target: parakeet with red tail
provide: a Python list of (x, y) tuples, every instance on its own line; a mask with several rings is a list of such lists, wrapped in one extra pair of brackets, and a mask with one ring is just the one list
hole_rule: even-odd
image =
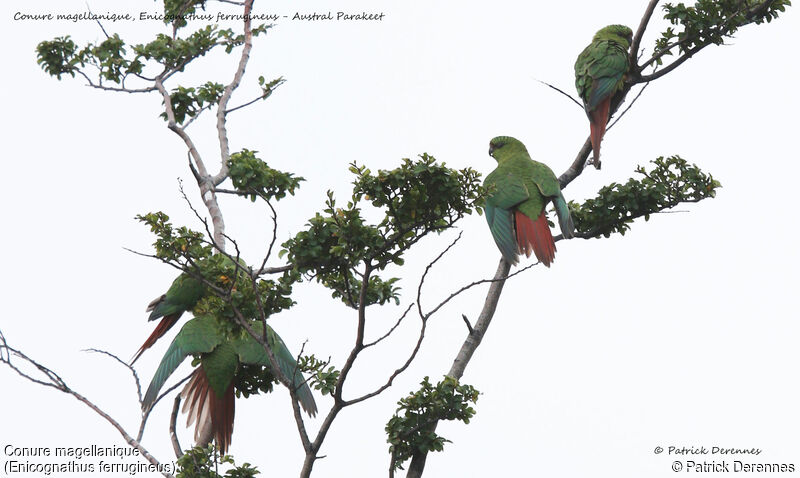
[(583, 102), (586, 113), (590, 121), (590, 136), (593, 152), (593, 164), (600, 169), (600, 145), (605, 132), (610, 113), (611, 102), (615, 94), (623, 88), (625, 75), (628, 70), (628, 50), (632, 42), (633, 31), (625, 25), (609, 25), (598, 31), (594, 36), (591, 43), (579, 54), (574, 66), (576, 88)]
[(545, 164), (532, 160), (523, 143), (513, 137), (499, 136), (491, 140), (489, 153), (498, 163), (497, 168), (485, 177), (484, 185), (489, 191), (484, 207), (488, 224), (493, 237), (505, 260), (511, 264), (517, 264), (519, 254), (523, 253), (529, 257), (532, 251), (541, 263), (548, 267), (553, 262), (556, 249), (553, 237), (548, 224), (545, 209), (548, 202), (553, 201), (563, 237), (568, 238), (574, 237), (574, 226), (567, 203), (562, 195), (558, 180), (552, 170)]

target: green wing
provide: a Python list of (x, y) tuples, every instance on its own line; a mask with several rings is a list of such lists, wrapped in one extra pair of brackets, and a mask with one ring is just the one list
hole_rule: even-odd
[(187, 356), (197, 354), (212, 352), (222, 341), (217, 328), (216, 320), (210, 316), (202, 316), (193, 319), (186, 323), (170, 345), (152, 379), (144, 398), (142, 406), (146, 411), (155, 401), (159, 392), (168, 378)]
[[(298, 369), (296, 360), (277, 333), (268, 325), (267, 330), (267, 339), (282, 373), (290, 379), (303, 408), (310, 416), (316, 416), (317, 408), (311, 390), (302, 374)], [(271, 367), (268, 355), (264, 347), (248, 334), (236, 341), (235, 346), (240, 362), (244, 364), (254, 364)], [(263, 329), (261, 323), (255, 323), (253, 329), (259, 335)]]
[(529, 160), (529, 164), (523, 177), (530, 189), (535, 185), (539, 192), (544, 196), (548, 198), (556, 197), (560, 195), (560, 184), (555, 174), (546, 164), (533, 160)]
[(499, 166), (487, 176), (484, 182), (484, 186), (492, 191), (486, 199), (485, 208), (487, 221), (493, 237), (504, 258), (511, 264), (516, 264), (518, 260), (518, 246), (516, 241), (514, 229), (513, 208), (528, 199), (530, 195), (523, 179), (513, 173), (513, 170), (506, 166)]
[(587, 111), (592, 111), (605, 99), (612, 95), (621, 88), (624, 75), (627, 70), (628, 63), (627, 52), (616, 43), (605, 40), (600, 40), (592, 43), (581, 52), (575, 64), (576, 87)]
[[(530, 173), (526, 179), (530, 180), (544, 197), (539, 201), (535, 201), (535, 197), (520, 206), (520, 210), (527, 214), (537, 212), (540, 214), (545, 205), (548, 200), (552, 200), (554, 206), (558, 217), (560, 227), (565, 238), (570, 238), (574, 236), (574, 224), (570, 214), (568, 205), (560, 189), (560, 184), (555, 174), (546, 164), (531, 160), (533, 166), (529, 168)], [(531, 212), (526, 210), (526, 206), (532, 208)]]

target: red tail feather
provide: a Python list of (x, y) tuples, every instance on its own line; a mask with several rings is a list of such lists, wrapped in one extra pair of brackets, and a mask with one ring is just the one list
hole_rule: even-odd
[(136, 353), (130, 363), (132, 366), (144, 351), (149, 348), (171, 328), (180, 318), (181, 314), (173, 314), (164, 317), (159, 323), (144, 343)]
[(232, 381), (223, 395), (219, 397), (210, 386), (202, 366), (196, 369), (190, 381), (186, 386), (181, 394), (185, 400), (183, 411), (188, 413), (187, 426), (195, 422), (195, 440), (199, 439), (200, 431), (207, 420), (211, 420), (212, 433), (221, 454), (225, 454), (231, 442), (233, 430), (235, 411), (235, 403), (234, 386)]
[(221, 454), (225, 454), (231, 442), (233, 431), (235, 408), (235, 404), (234, 385), (232, 380), (229, 386), (222, 397), (218, 397), (212, 390), (209, 394), (212, 424), (215, 438)]
[(600, 169), (600, 147), (607, 125), (610, 110), (611, 96), (601, 102), (590, 114), (590, 136), (593, 152), (593, 163), (596, 168)]
[(518, 246), (518, 250), (520, 254), (524, 253), (528, 258), (532, 251), (539, 261), (548, 267), (553, 262), (556, 249), (552, 235), (544, 211), (540, 214), (538, 218), (534, 221), (520, 211), (515, 211), (516, 238)]

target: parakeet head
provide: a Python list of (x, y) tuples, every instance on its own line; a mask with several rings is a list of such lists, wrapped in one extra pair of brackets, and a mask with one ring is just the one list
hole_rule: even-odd
[(489, 155), (496, 159), (498, 162), (502, 159), (515, 152), (522, 151), (527, 152), (525, 147), (522, 142), (521, 142), (515, 138), (507, 136), (497, 136), (490, 141), (489, 150)]
[(603, 28), (596, 33), (592, 41), (605, 40), (613, 41), (623, 46), (627, 49), (632, 42), (633, 33), (631, 29), (624, 25), (610, 25)]

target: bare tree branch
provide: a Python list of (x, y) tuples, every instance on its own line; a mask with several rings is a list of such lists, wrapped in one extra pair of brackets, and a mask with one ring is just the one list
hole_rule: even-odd
[(273, 226), (272, 231), (272, 238), (268, 247), (268, 251), (262, 261), (259, 271), (266, 269), (266, 264), (271, 256), (274, 245), (277, 239), (277, 213), (271, 202), (262, 194), (259, 193), (267, 204), (270, 209), (271, 213), (271, 218)]
[(642, 75), (637, 81), (637, 83), (650, 82), (662, 77), (678, 67), (708, 45), (712, 44), (711, 42), (707, 42), (690, 49), (676, 60), (661, 70), (648, 75)]
[[(472, 331), (467, 337), (455, 359), (453, 364), (447, 375), (457, 380), (461, 378), (467, 365), (486, 332), (495, 312), (500, 295), (511, 267), (509, 263), (501, 258), (485, 300), (484, 306)], [(422, 476), (428, 452), (415, 454), (412, 458), (408, 469), (407, 478), (418, 478)], [(435, 430), (436, 422), (431, 427), (431, 431)]]
[(636, 63), (637, 59), (637, 53), (648, 24), (658, 3), (658, 0), (651, 0), (648, 5), (633, 38), (630, 49), (631, 53), (629, 57), (629, 71), (638, 76), (641, 70)]
[(222, 3), (226, 3), (235, 5), (239, 6), (243, 6), (244, 4), (243, 2), (239, 2), (231, 0), (213, 0)]
[(414, 305), (413, 301), (408, 306), (402, 315), (398, 319), (396, 323), (389, 329), (389, 331), (382, 336), (372, 342), (365, 344), (363, 348), (365, 349), (376, 345), (390, 336), (394, 331), (402, 322), (409, 312)]
[(141, 406), (143, 400), (142, 395), (140, 381), (137, 373), (135, 369), (128, 363), (122, 360), (115, 355), (109, 352), (99, 349), (92, 348), (84, 350), (84, 351), (93, 353), (97, 353), (105, 355), (110, 357), (122, 365), (130, 371), (134, 379), (137, 391), (138, 401)]
[(410, 355), (402, 365), (392, 373), (386, 382), (377, 389), (360, 397), (346, 401), (344, 406), (349, 406), (360, 402), (375, 396), (381, 393), (392, 385), (394, 379), (408, 368), (416, 356), (420, 348), (424, 338), (428, 319), (442, 308), (445, 304), (458, 295), (476, 285), (489, 282), (504, 281), (508, 278), (520, 273), (537, 264), (534, 264), (519, 270), (510, 276), (505, 276), (501, 278), (487, 279), (474, 282), (464, 287), (453, 293), (429, 312), (424, 313), (419, 305), (421, 301), (421, 292), (426, 277), (432, 266), (444, 256), (461, 238), (461, 233), (457, 238), (428, 265), (420, 279), (418, 286), (417, 301), (419, 316), (421, 320), (421, 326), (418, 338), (414, 348)]
[(219, 171), (210, 181), (214, 186), (221, 184), (228, 176), (229, 169), (228, 165), (229, 153), (228, 137), (226, 123), (227, 106), (233, 92), (239, 85), (243, 77), (252, 47), (252, 39), (251, 12), (253, 4), (253, 0), (246, 0), (244, 3), (244, 45), (241, 54), (239, 63), (232, 82), (227, 85), (218, 103), (217, 112), (217, 126), (221, 158), (221, 167)]
[(176, 423), (179, 411), (181, 399), (181, 395), (177, 394), (174, 400), (173, 408), (170, 416), (169, 429), (169, 433), (174, 452), (177, 458), (179, 459), (183, 456), (183, 452), (177, 437), (176, 428)]
[[(88, 399), (69, 387), (64, 380), (53, 371), (30, 358), (20, 351), (9, 346), (1, 331), (0, 333), (0, 363), (4, 363), (21, 376), (34, 383), (50, 387), (72, 396), (109, 422), (120, 434), (128, 445), (139, 450), (140, 454), (149, 462), (154, 465), (160, 470), (166, 469), (148, 450), (143, 447), (139, 441), (130, 436), (127, 432), (119, 423)], [(47, 381), (37, 379), (25, 373), (11, 362), (11, 356), (19, 358), (34, 367), (47, 377)], [(165, 477), (174, 478), (170, 473), (162, 472)], [(5, 350), (5, 358), (1, 352)]]
[(629, 111), (639, 98), (650, 83), (648, 81), (639, 91), (632, 101), (628, 105), (620, 114), (606, 129), (606, 131), (610, 130), (614, 125), (618, 123), (623, 116)]
[(274, 90), (276, 88), (285, 82), (285, 80), (281, 80), (281, 81), (272, 86), (271, 89), (267, 93), (263, 93), (259, 96), (245, 103), (229, 109), (225, 113), (226, 115), (233, 112), (251, 105), (261, 100), (265, 100)]
[(566, 188), (569, 184), (583, 172), (587, 160), (591, 151), (592, 147), (590, 138), (588, 137), (571, 165), (566, 171), (559, 176), (559, 183), (562, 190)]
[(334, 399), (338, 402), (342, 402), (343, 385), (358, 355), (363, 348), (364, 342), (364, 335), (366, 323), (366, 311), (367, 301), (366, 296), (368, 288), (370, 275), (373, 267), (370, 262), (365, 262), (363, 276), (358, 302), (358, 319), (355, 343), (342, 368), (336, 383), (333, 395)]
[(183, 140), (191, 155), (197, 170), (197, 176), (199, 176), (198, 185), (200, 189), (201, 197), (205, 204), (211, 217), (214, 228), (213, 238), (220, 248), (224, 250), (225, 242), (224, 233), (225, 229), (223, 217), (217, 201), (209, 175), (204, 162), (197, 149), (193, 141), (183, 128), (176, 123), (175, 115), (170, 96), (163, 84), (163, 78), (157, 77), (155, 83), (158, 90), (161, 94), (164, 102), (168, 123), (168, 128), (176, 134)]
[(92, 81), (92, 79), (81, 70), (75, 70), (75, 72), (81, 75), (87, 82), (87, 86), (97, 89), (102, 90), (116, 92), (120, 92), (133, 94), (138, 93), (147, 93), (157, 91), (157, 89), (155, 86), (151, 87), (132, 89), (124, 87), (111, 87), (96, 83)]

